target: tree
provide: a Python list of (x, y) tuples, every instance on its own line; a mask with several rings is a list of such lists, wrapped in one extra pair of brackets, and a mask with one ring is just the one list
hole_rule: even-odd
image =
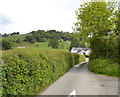
[(89, 36), (92, 31), (93, 33), (93, 35), (96, 36), (100, 37), (100, 36), (104, 35), (108, 35), (109, 32), (114, 29), (114, 26), (115, 24), (113, 20), (114, 20), (113, 14), (116, 7), (117, 2), (110, 2), (106, 3), (105, 1), (103, 2), (91, 2), (85, 3), (85, 1), (83, 5), (79, 5), (81, 6), (77, 11), (76, 9), (77, 21), (75, 24), (75, 27), (74, 28), (75, 32), (79, 32), (81, 36), (82, 36), (84, 41), (85, 41), (85, 38), (88, 37), (88, 34)]
[(19, 32), (14, 32), (10, 34), (11, 36), (14, 35), (19, 35)]
[[(83, 5), (80, 5), (80, 7), (76, 12), (77, 17), (77, 21), (74, 28), (75, 32), (79, 33), (84, 43), (89, 40), (90, 41), (90, 45), (93, 52), (91, 56), (98, 58), (102, 56), (103, 57), (107, 57), (107, 56), (111, 50), (112, 53), (112, 48), (111, 46), (112, 42), (109, 40), (113, 40), (113, 38), (109, 36), (112, 31), (112, 36), (116, 37), (116, 31), (114, 30), (119, 28), (119, 24), (118, 21), (116, 24), (116, 21), (120, 19), (117, 18), (117, 11), (115, 11), (117, 2), (107, 2), (105, 1), (101, 2), (89, 2), (85, 3), (85, 1)], [(92, 35), (92, 38), (88, 38), (89, 35)], [(107, 44), (107, 42), (108, 40), (111, 44)], [(115, 47), (115, 44), (113, 44), (113, 47)], [(105, 52), (108, 51), (107, 53)], [(117, 24), (118, 26), (116, 26)], [(108, 49), (109, 47), (109, 51)]]
[(11, 43), (10, 42), (6, 40), (2, 40), (2, 49), (5, 50), (11, 49)]
[(3, 33), (5, 34), (1, 36), (3, 37), (8, 37), (10, 35), (5, 33)]
[(35, 39), (33, 35), (26, 35), (26, 36), (25, 40), (31, 42), (29, 43), (34, 43), (35, 41)]
[(17, 43), (22, 43), (22, 40), (21, 39), (17, 39), (16, 42)]
[(70, 52), (72, 48), (73, 47), (79, 47), (80, 45), (80, 40), (77, 38), (75, 38), (71, 40), (70, 50), (69, 48)]
[(57, 49), (59, 47), (59, 43), (58, 39), (54, 38), (53, 39), (52, 38), (48, 44), (48, 47), (52, 46), (50, 47)]

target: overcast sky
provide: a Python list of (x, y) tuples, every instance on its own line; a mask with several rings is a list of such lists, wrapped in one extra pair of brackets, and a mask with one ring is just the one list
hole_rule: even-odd
[(0, 33), (6, 33), (19, 32), (22, 34), (24, 33), (28, 33), (32, 31), (43, 30), (50, 30), (54, 29), (60, 31), (64, 31), (73, 32), (72, 27), (74, 26), (73, 24), (76, 20), (75, 10), (77, 10), (83, 2), (83, 0), (0, 0)]
[[(73, 32), (72, 27), (74, 26), (73, 24), (76, 20), (75, 10), (76, 10), (79, 8), (82, 3), (83, 5), (83, 0), (4, 0), (0, 0), (0, 33), (5, 33), (20, 32), (21, 34), (26, 33), (28, 33), (32, 31), (43, 30), (55, 30), (69, 32)], [(86, 1), (90, 1), (92, 0), (88, 0)], [(84, 0), (85, 1), (87, 0)]]

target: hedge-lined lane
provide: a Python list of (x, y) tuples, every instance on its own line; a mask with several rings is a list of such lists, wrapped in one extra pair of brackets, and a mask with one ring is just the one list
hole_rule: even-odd
[(50, 84), (57, 80), (58, 78), (64, 74), (77, 63), (85, 61), (85, 57), (77, 54), (72, 54), (67, 52), (53, 51), (41, 51), (34, 49), (20, 49), (18, 50), (14, 50), (10, 51), (6, 54), (3, 56), (4, 62), (3, 66), (2, 67), (2, 83), (3, 89), (2, 94), (5, 95), (35, 95), (46, 87)]

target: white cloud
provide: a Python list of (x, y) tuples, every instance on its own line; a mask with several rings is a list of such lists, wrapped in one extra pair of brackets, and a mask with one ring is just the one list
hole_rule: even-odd
[(45, 30), (49, 30), (53, 29), (61, 31), (67, 31), (71, 32), (73, 31), (72, 28), (73, 24), (75, 21), (76, 20), (75, 11), (76, 10), (78, 9), (80, 4), (82, 4), (83, 1), (77, 0), (0, 0), (1, 1), (0, 6), (0, 13), (5, 15), (10, 18), (10, 20), (14, 23), (6, 25), (1, 29), (0, 28), (0, 32), (5, 33), (11, 33), (16, 31), (22, 33), (27, 33), (31, 31), (42, 29)]

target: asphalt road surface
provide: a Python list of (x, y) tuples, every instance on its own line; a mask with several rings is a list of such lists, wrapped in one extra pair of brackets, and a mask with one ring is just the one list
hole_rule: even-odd
[(40, 94), (37, 95), (118, 95), (118, 78), (116, 77), (111, 77), (100, 75), (95, 74), (88, 70), (88, 60), (87, 58), (85, 63), (78, 64), (76, 65), (63, 76), (56, 81), (48, 87), (45, 91)]

